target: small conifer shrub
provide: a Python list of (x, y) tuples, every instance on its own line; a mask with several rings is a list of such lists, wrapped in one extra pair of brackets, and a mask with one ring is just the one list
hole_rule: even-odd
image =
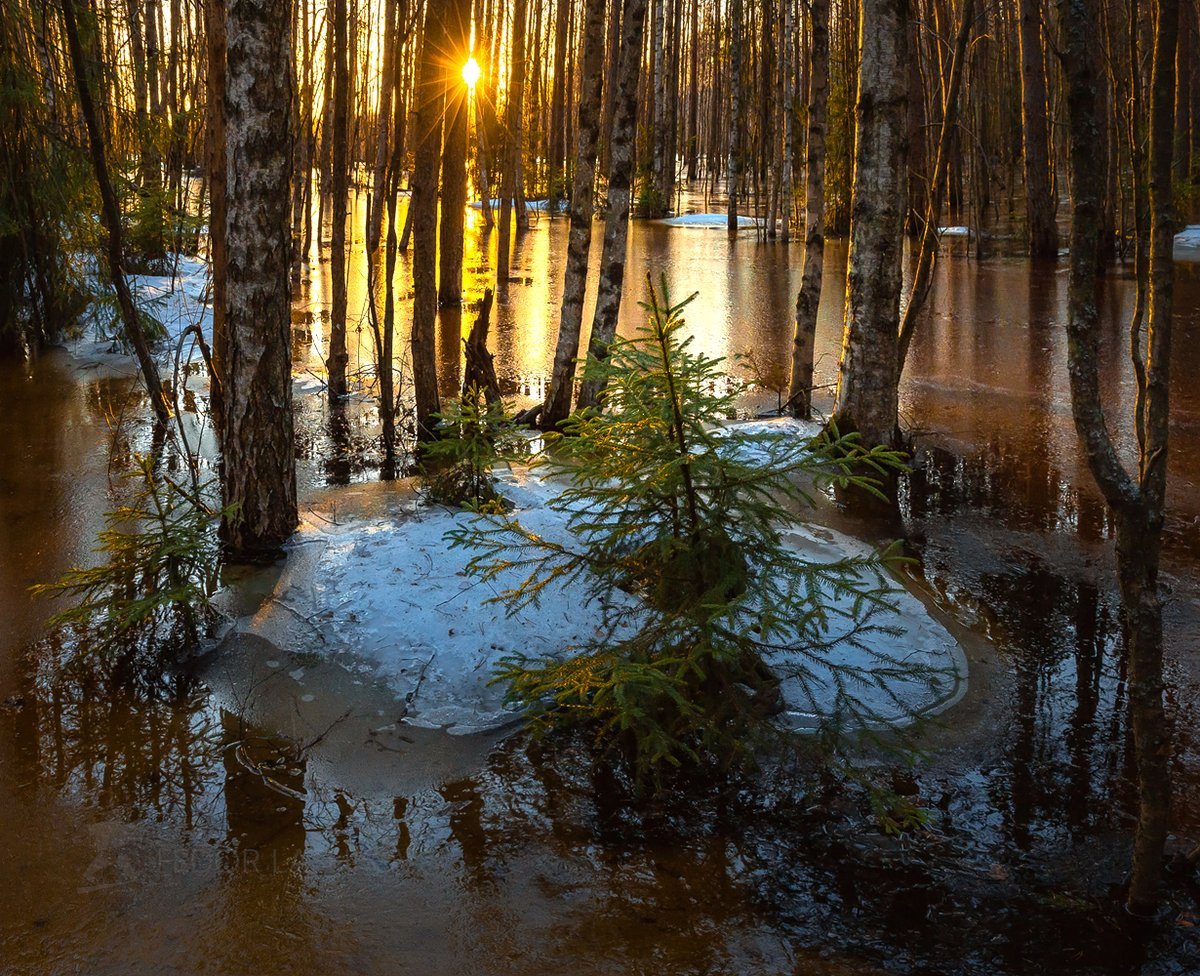
[[(515, 515), (496, 511), (448, 534), (452, 544), (476, 550), (467, 570), (489, 581), (516, 576), (523, 581), (499, 594), (511, 611), (537, 604), (552, 581), (565, 583), (604, 611), (604, 636), (563, 656), (506, 658), (498, 674), (515, 702), (529, 706), (539, 724), (583, 723), (593, 728), (599, 742), (627, 759), (638, 778), (657, 777), (667, 767), (738, 763), (781, 708), (780, 679), (785, 677), (829, 719), (869, 725), (878, 717), (859, 693), (866, 687), (888, 694), (891, 679), (914, 670), (897, 656), (866, 648), (863, 637), (875, 630), (895, 591), (886, 571), (895, 549), (815, 563), (787, 542), (787, 532), (803, 524), (800, 514), (814, 491), (833, 484), (877, 493), (884, 477), (902, 467), (901, 455), (886, 449), (864, 449), (855, 437), (829, 432), (810, 438), (727, 425), (737, 392), (718, 360), (695, 353), (683, 331), (685, 302), (671, 303), (663, 280), (660, 292), (650, 286), (646, 323), (633, 338), (615, 340), (604, 359), (588, 361), (584, 374), (605, 381), (604, 409), (574, 414), (538, 463), (564, 486), (549, 505), (563, 516), (570, 542), (555, 541), (526, 529)], [(864, 655), (835, 658), (828, 652), (844, 641), (862, 647)]]
[(452, 400), (444, 411), (438, 415), (437, 439), (422, 447), (427, 470), (426, 481), (431, 499), (444, 504), (480, 511), (495, 509), (499, 501), (492, 472), (497, 461), (527, 454), (527, 441), (521, 435), (501, 402), (483, 403), (481, 391), (473, 387), (460, 399)]
[(157, 471), (153, 459), (140, 456), (130, 478), (136, 486), (129, 502), (107, 513), (95, 552), (104, 559), (95, 567), (70, 569), (56, 581), (31, 588), (34, 595), (48, 597), (65, 596), (75, 599), (72, 605), (51, 617), (50, 623), (72, 632), (74, 649), (69, 665), (91, 665), (119, 684), (134, 685), (153, 682), (175, 655), (193, 649), (218, 617), (211, 601), (219, 585), (220, 547), (216, 532), (221, 512), (213, 511), (193, 487), (181, 485)]

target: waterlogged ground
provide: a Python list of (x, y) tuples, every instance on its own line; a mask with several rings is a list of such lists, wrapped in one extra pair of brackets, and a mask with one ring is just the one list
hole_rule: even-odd
[[(917, 451), (896, 518), (852, 519), (830, 502), (820, 519), (868, 538), (905, 538), (915, 583), (964, 648), (971, 666), (969, 693), (926, 738), (928, 758), (911, 773), (879, 769), (878, 776), (929, 814), (929, 826), (893, 839), (880, 832), (862, 793), (776, 773), (759, 783), (716, 784), (645, 810), (591, 764), (585, 742), (534, 742), (510, 729), (458, 737), (404, 723), (409, 703), (351, 662), (322, 652), (321, 621), (297, 617), (268, 636), (233, 636), (163, 703), (114, 698), (84, 684), (47, 681), (42, 606), (31, 603), (24, 589), (86, 559), (108, 499), (109, 474), (150, 443), (135, 396), (109, 363), (91, 367), (58, 351), (26, 367), (0, 366), (0, 825), (0, 970), (16, 973), (805, 973), (1193, 973), (1200, 970), (1194, 879), (1173, 878), (1162, 922), (1149, 933), (1132, 928), (1112, 907), (1125, 870), (1132, 816), (1120, 625), (1112, 579), (1111, 528), (1074, 445), (1064, 369), (1065, 270), (1006, 257), (978, 264), (958, 254), (945, 261), (902, 388), (902, 409)], [(1200, 677), (1194, 654), (1200, 623), (1200, 274), (1181, 263), (1172, 420), (1171, 493), (1164, 564), (1171, 703), (1178, 736), (1174, 853), (1200, 842), (1200, 758), (1194, 736)], [(801, 250), (697, 228), (635, 225), (629, 275), (665, 271), (677, 293), (702, 290), (688, 317), (701, 348), (715, 355), (750, 350), (763, 368), (784, 360)], [(524, 239), (494, 324), (493, 346), (508, 393), (537, 397), (549, 358), (566, 223), (542, 218)], [(300, 396), (303, 507), (335, 520), (369, 504), (349, 481), (374, 481), (367, 409), (331, 432), (320, 396)], [(1115, 425), (1129, 413), (1132, 381), (1122, 350), (1132, 283), (1115, 273), (1104, 283), (1105, 377)], [(303, 387), (317, 389), (324, 324), (319, 272), (298, 295), (295, 334)], [(232, 612), (256, 612), (279, 581), (276, 570), (241, 576), (226, 596)], [(818, 327), (818, 383), (834, 379), (839, 322), (830, 303)], [(441, 369), (448, 388), (458, 372), (458, 321), (443, 315)], [(477, 299), (491, 263), (487, 249), (474, 251), (468, 301)], [(831, 250), (826, 294), (843, 293), (837, 246)], [(770, 405), (774, 395), (759, 391), (746, 407)]]

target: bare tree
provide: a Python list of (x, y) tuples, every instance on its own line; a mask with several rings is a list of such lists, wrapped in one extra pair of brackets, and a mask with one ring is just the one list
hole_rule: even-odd
[[(638, 72), (644, 38), (647, 0), (625, 0), (612, 133), (610, 144), (610, 165), (608, 185), (608, 212), (606, 217), (597, 297), (588, 349), (589, 358), (603, 359), (615, 335), (623, 289), (628, 233), (630, 195), (633, 175), (638, 99)], [(579, 409), (598, 406), (602, 385), (594, 379), (587, 379), (581, 385), (577, 403)]]
[(1129, 344), (1138, 386), (1134, 422), (1139, 458), (1137, 473), (1129, 473), (1121, 461), (1106, 421), (1099, 380), (1099, 337), (1096, 288), (1104, 183), (1104, 157), (1095, 151), (1100, 137), (1099, 85), (1094, 27), (1097, 21), (1095, 0), (1059, 0), (1062, 60), (1067, 86), (1072, 206), (1068, 322), (1068, 352), (1073, 416), (1090, 471), (1115, 515), (1118, 578), (1127, 632), (1129, 701), (1139, 793), (1139, 808), (1127, 905), (1135, 915), (1152, 915), (1158, 901), (1170, 802), (1170, 733), (1164, 710), (1162, 612), (1158, 575), (1166, 490), (1169, 417), (1168, 388), (1174, 282), (1172, 172), (1175, 59), (1178, 25), (1178, 0), (1156, 0), (1149, 136), (1149, 205), (1151, 213), (1147, 314), (1144, 340), (1135, 316)]
[(811, 395), (816, 325), (822, 289), (824, 246), (824, 192), (827, 114), (829, 90), (829, 0), (811, 0), (811, 51), (810, 56), (808, 126), (806, 149), (805, 240), (802, 284), (797, 297), (788, 404), (794, 415), (806, 419), (811, 416)]
[(605, 0), (585, 0), (582, 62), (583, 76), (579, 104), (577, 155), (571, 203), (569, 240), (558, 336), (551, 381), (541, 420), (543, 430), (554, 430), (569, 415), (574, 383), (576, 359), (578, 355), (593, 221), (593, 189), (602, 93), (604, 39)]

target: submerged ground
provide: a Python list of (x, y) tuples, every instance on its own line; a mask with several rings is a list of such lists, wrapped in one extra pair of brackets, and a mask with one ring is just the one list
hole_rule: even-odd
[[(130, 381), (56, 351), (22, 369), (0, 363), (0, 701), (0, 968), (17, 973), (459, 973), (872, 973), (1189, 973), (1200, 971), (1195, 890), (1176, 878), (1161, 926), (1148, 935), (1130, 929), (1113, 910), (1112, 893), (1123, 878), (1132, 823), (1120, 630), (1112, 570), (1110, 524), (1076, 450), (1064, 377), (1065, 269), (1002, 256), (980, 264), (953, 253), (944, 263), (902, 387), (902, 412), (917, 451), (896, 518), (851, 519), (831, 501), (818, 518), (871, 540), (902, 536), (915, 559), (912, 577), (968, 653), (970, 692), (926, 737), (927, 759), (911, 773), (889, 773), (894, 788), (931, 813), (930, 826), (892, 839), (879, 831), (860, 793), (780, 778), (755, 785), (723, 784), (637, 812), (591, 766), (583, 743), (535, 743), (520, 735), (453, 736), (403, 723), (406, 703), (387, 688), (322, 652), (319, 622), (296, 619), (282, 633), (231, 639), (176, 705), (127, 703), (40, 681), (35, 653), (47, 607), (31, 603), (24, 589), (86, 558), (106, 506), (109, 457), (149, 447), (138, 423), (110, 432), (131, 406)], [(1194, 653), (1200, 626), (1200, 273), (1180, 263), (1165, 572), (1171, 703), (1177, 732), (1174, 852), (1200, 841), (1200, 761), (1194, 735), (1200, 676)], [(665, 270), (676, 292), (702, 291), (688, 319), (706, 353), (752, 352), (759, 364), (786, 362), (789, 310), (799, 278), (800, 251), (694, 228), (635, 224), (629, 281)], [(566, 223), (542, 220), (524, 240), (493, 333), (506, 392), (537, 398), (549, 360)], [(300, 397), (302, 507), (328, 518), (373, 505), (367, 423), (331, 437), (320, 396)], [(1105, 379), (1114, 418), (1128, 416), (1133, 392), (1122, 335), (1133, 283), (1113, 273), (1104, 286)], [(297, 300), (296, 360), (316, 366), (325, 326), (319, 274)], [(818, 383), (834, 379), (839, 323), (837, 303), (825, 302), (818, 335)], [(232, 593), (251, 611), (278, 581), (271, 572), (241, 578)], [(457, 319), (442, 320), (442, 381), (452, 387), (458, 365)], [(826, 295), (843, 294), (842, 251), (831, 247)], [(468, 260), (475, 299), (492, 263), (483, 249)], [(773, 405), (773, 393), (760, 393), (746, 408)]]

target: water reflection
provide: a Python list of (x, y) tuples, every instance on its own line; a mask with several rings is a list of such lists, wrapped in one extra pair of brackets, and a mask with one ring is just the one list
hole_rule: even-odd
[[(1104, 920), (1099, 891), (1073, 892), (1082, 862), (1119, 877), (1126, 854), (1130, 800), (1122, 637), (1112, 580), (1109, 519), (1076, 451), (1065, 375), (1064, 278), (1058, 269), (1000, 258), (985, 264), (944, 260), (902, 387), (904, 417), (917, 434), (913, 473), (904, 481), (899, 525), (935, 598), (991, 643), (972, 647), (975, 698), (948, 716), (951, 727), (918, 777), (919, 798), (938, 813), (939, 835), (904, 848), (872, 833), (846, 807), (820, 808), (821, 797), (699, 798), (688, 810), (641, 817), (582, 749), (562, 751), (518, 741), (418, 787), (371, 781), (351, 759), (338, 768), (303, 748), (317, 733), (285, 740), (217, 695), (185, 685), (174, 698), (145, 702), (46, 681), (22, 648), (40, 637), (44, 608), (30, 605), (23, 589), (86, 557), (107, 501), (109, 451), (124, 459), (150, 446), (144, 425), (109, 425), (138, 399), (127, 378), (74, 375), (53, 355), (20, 372), (0, 363), (0, 440), (11, 447), (0, 467), (0, 692), (0, 814), (9, 842), (0, 860), (0, 950), (13, 972), (219, 970), (226, 972), (393, 972), (398, 958), (416, 972), (595, 971), (840, 971), (809, 956), (805, 947), (830, 946), (914, 969), (957, 960), (979, 972), (1130, 971), (1135, 950)], [(768, 367), (785, 361), (801, 250), (695, 230), (633, 225), (623, 328), (635, 323), (645, 272), (665, 272), (675, 295), (701, 290), (688, 315), (699, 349), (713, 356), (749, 350)], [(1182, 661), (1195, 638), (1200, 607), (1200, 411), (1197, 273), (1181, 268), (1166, 571), (1172, 590), (1167, 632), (1170, 655)], [(510, 396), (540, 400), (552, 353), (567, 223), (543, 219), (514, 241), (513, 278), (494, 311), (493, 340), (502, 382)], [(321, 396), (305, 395), (298, 406), (302, 489), (370, 477), (374, 429), (369, 399), (330, 411)], [(495, 235), (469, 226), (465, 308), (439, 314), (438, 367), (443, 390), (458, 388), (462, 337), (494, 266)], [(1104, 376), (1114, 418), (1128, 416), (1133, 392), (1122, 343), (1132, 284), (1114, 274), (1103, 285)], [(1200, 815), (1194, 723), (1195, 675), (1176, 669), (1171, 690), (1179, 728), (1177, 830), (1188, 836)], [(292, 331), (298, 364), (320, 378), (328, 335), (327, 264), (313, 263), (298, 293)], [(831, 244), (817, 342), (817, 383), (835, 378), (845, 250)], [(350, 281), (352, 370), (369, 396), (374, 352), (364, 313), (367, 279), (357, 243)], [(412, 302), (405, 256), (396, 269), (401, 302)], [(406, 742), (405, 765), (420, 766), (420, 748)], [(767, 392), (746, 408), (776, 402)]]

